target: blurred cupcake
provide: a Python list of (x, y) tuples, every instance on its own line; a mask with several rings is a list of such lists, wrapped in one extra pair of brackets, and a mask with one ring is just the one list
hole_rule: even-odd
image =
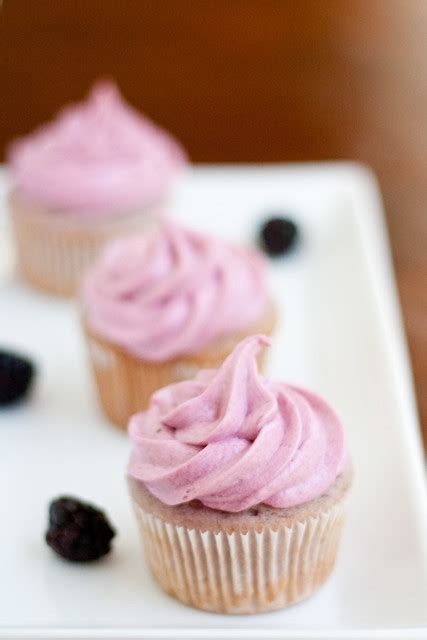
[(201, 367), (218, 367), (240, 339), (255, 332), (271, 333), (275, 322), (275, 313), (266, 282), (266, 264), (259, 252), (231, 245), (221, 240), (205, 236), (167, 223), (159, 230), (118, 240), (106, 248), (86, 275), (83, 286), (83, 323), (89, 345), (92, 363), (102, 407), (112, 422), (125, 428), (130, 416), (146, 407), (152, 393), (161, 387), (193, 376)]
[(95, 85), (86, 102), (68, 107), (62, 111), (54, 121), (40, 128), (27, 137), (16, 141), (10, 147), (8, 161), (13, 186), (10, 197), (10, 207), (16, 239), (18, 267), (23, 276), (30, 284), (47, 292), (68, 296), (75, 292), (83, 270), (89, 264), (100, 247), (110, 238), (142, 229), (157, 219), (167, 200), (176, 177), (186, 165), (186, 154), (174, 139), (125, 103), (114, 84), (103, 82)]
[(218, 370), (202, 370), (194, 379), (166, 387), (153, 395), (148, 411), (131, 418), (129, 429), (133, 445), (128, 471), (132, 500), (153, 575), (165, 591), (186, 604), (209, 611), (225, 613), (256, 613), (284, 607), (311, 595), (324, 583), (334, 567), (344, 516), (345, 501), (351, 484), (352, 472), (339, 419), (325, 401), (308, 391), (260, 377), (257, 369), (256, 354), (269, 341), (263, 336), (252, 336), (242, 341)]

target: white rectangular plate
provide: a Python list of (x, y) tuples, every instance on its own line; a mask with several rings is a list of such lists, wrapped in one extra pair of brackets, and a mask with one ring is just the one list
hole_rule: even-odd
[[(4, 270), (0, 282), (0, 344), (28, 352), (38, 364), (40, 375), (31, 401), (18, 407), (0, 411), (0, 637), (7, 638), (269, 638), (311, 638), (422, 637), (427, 636), (426, 501), (421, 451), (410, 375), (377, 186), (370, 172), (354, 164), (329, 165), (195, 168), (176, 197), (174, 208), (177, 218), (193, 226), (240, 242), (253, 242), (260, 222), (273, 211), (288, 213), (300, 226), (303, 239), (295, 252), (271, 264), (271, 280), (281, 322), (270, 357), (268, 374), (308, 386), (321, 393), (340, 411), (347, 428), (357, 474), (338, 565), (329, 583), (312, 599), (283, 611), (250, 617), (219, 616), (187, 608), (162, 593), (148, 573), (127, 496), (124, 475), (129, 446), (126, 436), (108, 425), (98, 411), (74, 305), (30, 291)], [(76, 494), (105, 508), (118, 531), (112, 555), (91, 566), (71, 565), (57, 558), (44, 543), (48, 502), (61, 493)], [(5, 261), (7, 243), (4, 234), (1, 255)]]

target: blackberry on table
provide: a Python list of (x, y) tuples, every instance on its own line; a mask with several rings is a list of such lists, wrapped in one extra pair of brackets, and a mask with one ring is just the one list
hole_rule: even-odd
[(278, 256), (283, 254), (290, 250), (295, 243), (298, 236), (298, 227), (292, 220), (282, 217), (272, 217), (263, 224), (260, 231), (260, 242), (261, 246), (266, 253), (271, 256)]
[(0, 350), (0, 406), (12, 404), (22, 399), (27, 395), (34, 377), (35, 368), (32, 362), (27, 358), (15, 353), (4, 350)]
[(107, 554), (111, 548), (111, 541), (115, 535), (115, 531), (111, 526), (105, 514), (90, 504), (84, 503), (74, 497), (64, 496), (51, 502), (49, 509), (49, 528), (46, 534), (47, 544), (58, 554), (69, 561), (84, 562), (96, 560)]

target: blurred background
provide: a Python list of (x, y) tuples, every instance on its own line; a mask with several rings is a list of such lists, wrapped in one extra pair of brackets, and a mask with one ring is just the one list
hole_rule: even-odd
[(3, 154), (7, 141), (49, 119), (64, 103), (81, 99), (97, 76), (113, 76), (127, 99), (181, 139), (195, 162), (260, 162), (351, 159), (367, 163), (375, 170), (383, 191), (396, 271), (416, 381), (419, 408), (425, 439), (427, 443), (427, 0), (119, 0), (4, 0), (0, 16), (0, 66), (1, 74), (0, 149)]

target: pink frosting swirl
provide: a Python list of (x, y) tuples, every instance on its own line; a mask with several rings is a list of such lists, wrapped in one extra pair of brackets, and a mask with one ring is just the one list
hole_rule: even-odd
[(97, 333), (144, 360), (160, 361), (200, 351), (215, 339), (247, 329), (261, 317), (268, 304), (266, 277), (266, 264), (263, 257), (256, 251), (231, 245), (221, 240), (199, 234), (166, 222), (160, 230), (117, 240), (106, 248), (86, 276), (83, 287), (84, 306), (88, 325)]
[(278, 508), (285, 508), (305, 503), (323, 494), (344, 469), (347, 457), (342, 426), (337, 416), (324, 400), (305, 390), (263, 378), (258, 373), (256, 355), (262, 346), (271, 343), (263, 336), (252, 336), (242, 341), (218, 370), (202, 370), (194, 379), (163, 388), (154, 394), (148, 410), (131, 418), (129, 430), (133, 445), (128, 471), (131, 476), (143, 482), (153, 495), (168, 505), (176, 505), (197, 499), (208, 507), (229, 512), (238, 512), (262, 503)]
[(186, 156), (180, 145), (169, 135), (146, 118), (142, 116), (124, 102), (114, 84), (103, 82), (95, 85), (86, 102), (68, 107), (61, 111), (56, 120), (38, 129), (28, 136), (12, 143), (9, 152), (9, 163), (16, 186), (22, 194), (45, 206), (55, 209), (99, 215), (151, 204), (164, 196), (177, 174), (186, 165)]

